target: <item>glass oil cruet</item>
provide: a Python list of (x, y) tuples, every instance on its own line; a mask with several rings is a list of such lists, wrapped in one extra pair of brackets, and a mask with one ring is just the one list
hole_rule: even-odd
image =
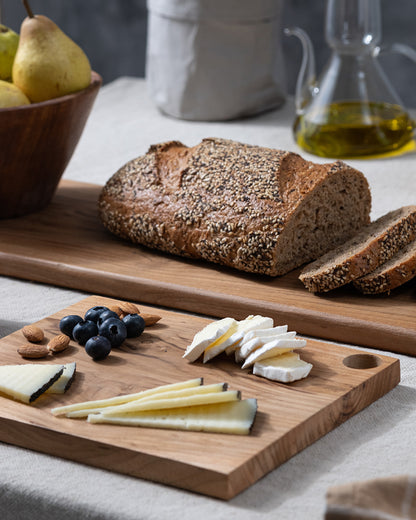
[[(413, 142), (414, 124), (381, 67), (377, 57), (380, 53), (381, 29), (381, 17), (380, 0), (327, 0), (325, 27), (326, 40), (332, 51), (331, 58), (317, 81), (315, 73), (315, 63), (312, 43), (306, 32), (299, 28), (285, 29), (286, 34), (297, 36), (302, 43), (303, 57), (297, 82), (295, 96), (296, 118), (293, 129), (296, 142), (305, 150), (318, 156), (338, 158), (372, 156), (397, 153)], [(402, 44), (391, 45), (390, 50), (400, 52), (415, 61), (416, 51)]]

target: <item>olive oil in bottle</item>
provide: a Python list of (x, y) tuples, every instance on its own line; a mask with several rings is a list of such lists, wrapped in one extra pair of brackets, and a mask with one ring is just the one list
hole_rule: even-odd
[(397, 152), (413, 139), (414, 123), (401, 106), (387, 103), (345, 101), (332, 103), (318, 110), (312, 107), (304, 114), (299, 114), (294, 123), (294, 134), (298, 145), (308, 152), (322, 157), (345, 158), (352, 157), (375, 156)]

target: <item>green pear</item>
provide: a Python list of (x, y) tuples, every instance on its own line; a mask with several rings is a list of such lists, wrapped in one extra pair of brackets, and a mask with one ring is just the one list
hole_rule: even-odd
[(26, 95), (16, 86), (8, 81), (0, 80), (0, 109), (30, 104), (30, 102)]
[(15, 56), (17, 50), (19, 39), (19, 35), (15, 32), (9, 28), (4, 25), (0, 24), (0, 79), (2, 80), (11, 81), (12, 75), (12, 67)]
[(84, 51), (51, 20), (44, 15), (33, 15), (25, 0), (24, 2), (28, 15), (21, 24), (19, 43), (14, 62), (12, 73), (13, 83), (19, 87), (32, 102), (40, 102), (76, 92), (85, 88), (91, 83), (91, 68), (90, 63)]

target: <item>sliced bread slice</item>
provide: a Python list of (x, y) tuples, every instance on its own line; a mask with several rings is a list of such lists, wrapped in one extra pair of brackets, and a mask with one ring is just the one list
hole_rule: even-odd
[(371, 272), (391, 258), (401, 249), (416, 238), (416, 205), (399, 208), (390, 212), (363, 228), (353, 238), (306, 266), (298, 277), (310, 292), (326, 292), (346, 284)]
[(398, 287), (416, 276), (416, 239), (402, 249), (386, 262), (369, 274), (354, 281), (352, 285), (365, 294), (379, 294), (389, 292), (393, 289)]

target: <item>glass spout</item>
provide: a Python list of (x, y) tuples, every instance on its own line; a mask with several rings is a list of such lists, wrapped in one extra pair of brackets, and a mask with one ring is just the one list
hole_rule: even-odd
[(295, 92), (295, 108), (298, 115), (303, 113), (305, 109), (309, 104), (312, 99), (318, 92), (318, 87), (316, 75), (315, 59), (313, 47), (312, 43), (307, 33), (303, 30), (297, 27), (291, 27), (284, 30), (285, 35), (290, 36), (296, 36), (301, 42), (303, 51), (302, 60), (296, 83)]

